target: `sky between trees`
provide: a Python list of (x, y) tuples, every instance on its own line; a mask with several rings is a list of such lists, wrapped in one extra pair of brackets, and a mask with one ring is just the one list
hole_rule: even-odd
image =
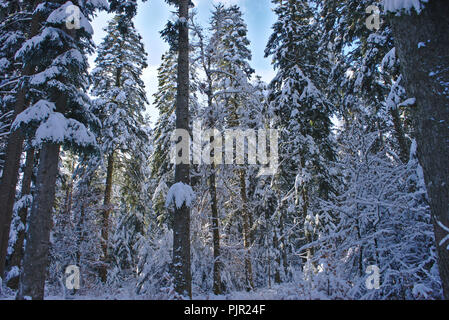
[[(244, 14), (245, 21), (248, 26), (248, 37), (251, 42), (250, 46), (252, 53), (252, 67), (256, 70), (256, 74), (261, 76), (263, 81), (270, 82), (275, 74), (271, 64), (271, 58), (264, 58), (264, 50), (272, 31), (271, 28), (276, 20), (276, 16), (273, 11), (273, 5), (270, 0), (194, 0), (195, 6), (195, 10), (198, 14), (197, 19), (201, 25), (207, 26), (213, 9), (214, 5), (220, 2), (226, 4), (238, 4)], [(148, 68), (144, 69), (143, 78), (145, 83), (150, 104), (147, 109), (151, 117), (152, 124), (154, 124), (158, 117), (158, 112), (152, 104), (153, 100), (152, 96), (157, 90), (157, 69), (161, 63), (161, 56), (168, 49), (168, 45), (160, 36), (160, 32), (173, 14), (174, 9), (163, 0), (144, 2), (139, 1), (139, 9), (134, 20), (136, 28), (143, 38), (143, 42), (148, 53)], [(105, 35), (104, 27), (106, 27), (107, 22), (114, 16), (103, 11), (99, 13), (92, 23), (94, 31), (93, 38), (96, 44), (100, 44)], [(94, 65), (95, 53), (89, 60), (91, 67)]]

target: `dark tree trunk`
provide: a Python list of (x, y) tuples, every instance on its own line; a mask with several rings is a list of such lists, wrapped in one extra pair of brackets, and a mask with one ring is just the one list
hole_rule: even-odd
[(81, 250), (81, 246), (84, 241), (85, 237), (84, 226), (85, 216), (85, 212), (86, 208), (84, 202), (81, 206), (80, 211), (80, 216), (79, 221), (77, 227), (77, 231), (78, 235), (77, 244), (76, 249), (77, 247), (76, 256), (76, 261), (78, 266), (80, 265), (82, 253)]
[[(272, 249), (274, 252), (275, 269), (274, 270), (274, 282), (279, 285), (282, 281), (281, 272), (281, 261), (283, 255), (281, 251), (282, 250), (280, 244), (282, 239), (280, 238), (284, 235), (280, 232), (281, 226), (281, 217), (279, 217), (279, 224), (272, 224), (273, 232)], [(284, 215), (283, 214), (283, 203), (282, 198), (279, 191), (279, 188), (276, 184), (275, 188), (277, 191), (277, 200), (278, 208), (280, 216)], [(266, 214), (266, 220), (268, 221), (273, 220), (273, 217)]]
[[(14, 204), (15, 199), (16, 187), (18, 179), (18, 173), (20, 165), (20, 158), (22, 151), (23, 137), (21, 132), (16, 131), (10, 134), (8, 141), (6, 152), (6, 157), (2, 179), (0, 186), (0, 203), (3, 203), (0, 207), (0, 277), (3, 278), (7, 252), (9, 236)], [(15, 113), (17, 114), (21, 112), (16, 108)]]
[[(210, 139), (211, 151), (211, 170), (209, 178), (209, 191), (211, 198), (211, 218), (212, 226), (213, 248), (214, 261), (213, 270), (213, 288), (214, 294), (218, 295), (223, 293), (223, 288), (221, 280), (221, 272), (222, 264), (220, 258), (220, 241), (219, 222), (218, 207), (216, 183), (216, 172), (215, 153), (215, 149), (213, 148), (215, 137), (211, 135)], [(214, 117), (213, 106), (213, 87), (211, 75), (211, 62), (209, 57), (207, 62), (204, 66), (208, 82), (208, 89), (207, 93), (208, 101), (208, 107), (210, 111), (209, 118), (209, 124), (212, 128), (216, 120)], [(203, 47), (202, 49), (202, 54), (204, 55)]]
[[(108, 253), (109, 241), (109, 229), (110, 215), (112, 211), (112, 206), (111, 202), (112, 196), (113, 179), (114, 165), (114, 156), (115, 152), (113, 150), (108, 157), (107, 172), (104, 200), (102, 216), (102, 244), (101, 242), (103, 256), (102, 259), (102, 264), (100, 267), (99, 274), (102, 281), (104, 284), (107, 280), (107, 275), (109, 259)], [(121, 80), (122, 68), (118, 67), (115, 73), (115, 86), (120, 89), (121, 86)]]
[(251, 213), (249, 212), (247, 196), (246, 191), (246, 174), (244, 169), (239, 169), (240, 190), (242, 201), (243, 232), (244, 248), (245, 252), (244, 254), (245, 266), (246, 286), (248, 291), (253, 290), (254, 286), (253, 277), (251, 257), (251, 253), (250, 246), (251, 248), (250, 232), (251, 228), (250, 221), (253, 219), (250, 217)]
[(64, 213), (67, 217), (68, 216), (70, 215), (72, 210), (73, 196), (73, 182), (74, 184), (73, 177), (73, 173), (75, 168), (75, 164), (74, 160), (72, 160), (70, 165), (70, 169), (69, 174), (70, 174), (69, 181), (67, 185), (66, 195), (65, 196), (64, 209)]
[(215, 166), (213, 162), (209, 179), (210, 187), (209, 185), (211, 200), (212, 233), (213, 237), (213, 253), (214, 257), (213, 274), (213, 288), (214, 294), (218, 295), (222, 293), (221, 274), (220, 248), (219, 220), (218, 215), (217, 197), (216, 186), (216, 181)]
[[(45, 290), (45, 284), (50, 246), (50, 233), (53, 226), (52, 215), (55, 197), (56, 183), (58, 174), (60, 146), (59, 144), (46, 142), (42, 144), (39, 157), (39, 163), (36, 181), (36, 189), (29, 221), (23, 263), (23, 271), (20, 276), (17, 298), (19, 301), (28, 297), (34, 300), (40, 300), (44, 298)], [(49, 98), (55, 102), (57, 112), (65, 114), (67, 107), (67, 96), (62, 92), (57, 92)], [(66, 30), (65, 31), (72, 39), (76, 39), (76, 29)], [(58, 80), (63, 83), (67, 82), (67, 78), (61, 76)], [(64, 47), (65, 52), (72, 48)]]
[[(210, 138), (210, 144), (212, 149), (211, 154), (212, 163), (211, 164), (211, 170), (209, 178), (209, 190), (211, 198), (211, 219), (212, 225), (213, 247), (214, 262), (213, 269), (213, 290), (216, 295), (222, 294), (221, 271), (220, 248), (220, 240), (219, 223), (218, 206), (217, 195), (216, 182), (216, 178), (215, 151), (213, 147), (214, 142), (214, 138), (212, 135)], [(209, 82), (208, 101), (208, 105), (212, 114), (212, 87), (211, 82)], [(214, 119), (210, 115), (210, 124), (214, 123)]]
[[(23, 248), (25, 236), (25, 231), (27, 219), (28, 206), (24, 206), (19, 210), (18, 215), (22, 224), (25, 227), (19, 231), (18, 230), (17, 239), (13, 247), (13, 252), (11, 256), (9, 265), (12, 267), (16, 266), (20, 269), (24, 251)], [(31, 194), (31, 185), (33, 173), (34, 164), (35, 160), (35, 152), (34, 148), (30, 148), (27, 152), (25, 167), (23, 175), (22, 185), (21, 190), (21, 196), (23, 197)], [(13, 277), (9, 280), (7, 284), (10, 288), (14, 289), (18, 289), (19, 275), (17, 277)]]
[(281, 235), (280, 242), (282, 246), (282, 252), (281, 250), (282, 260), (282, 268), (283, 266), (285, 276), (289, 276), (288, 268), (287, 249), (288, 248), (287, 241), (287, 235), (285, 232), (284, 221), (285, 211), (281, 211), (280, 215), (279, 224), (279, 230)]
[[(449, 233), (443, 229), (449, 227), (449, 93), (449, 36), (449, 6), (446, 0), (432, 0), (425, 4), (425, 9), (419, 14), (413, 13), (390, 17), (397, 50), (408, 94), (416, 98), (416, 106), (412, 108), (414, 132), (418, 147), (417, 151), (419, 160), (423, 168), (425, 181), (430, 202), (431, 211), (434, 223), (436, 245), (438, 253), (439, 270), (444, 292), (445, 299), (449, 299), (449, 257), (448, 242), (439, 243)], [(421, 41), (426, 46), (417, 46)]]
[(281, 272), (280, 268), (281, 264), (281, 253), (277, 250), (279, 250), (279, 241), (277, 231), (276, 233), (276, 229), (274, 232), (273, 239), (273, 250), (277, 251), (276, 252), (275, 258), (276, 268), (274, 271), (274, 281), (276, 284), (280, 284), (282, 282), (281, 277)]
[[(29, 221), (23, 262), (23, 270), (20, 276), (17, 298), (19, 301), (28, 297), (34, 300), (43, 300), (45, 291), (45, 284), (50, 246), (50, 233), (53, 226), (52, 215), (55, 197), (57, 175), (58, 177), (60, 145), (53, 143), (44, 143), (41, 148), (39, 158), (39, 163), (36, 181), (36, 189)], [(56, 110), (64, 114), (67, 106), (67, 100), (65, 96), (61, 94), (55, 98)], [(73, 31), (69, 34), (73, 35)]]
[(401, 160), (404, 164), (409, 162), (409, 144), (405, 135), (402, 123), (400, 117), (399, 110), (396, 108), (390, 110), (390, 114), (392, 117), (393, 122), (395, 130), (394, 132), (399, 146), (400, 156)]
[[(18, 179), (18, 173), (20, 166), (20, 159), (22, 152), (24, 136), (20, 131), (16, 131), (9, 134), (6, 150), (6, 156), (0, 186), (0, 215), (0, 277), (3, 277), (7, 251), (8, 245), (8, 241), (15, 197), (16, 187)], [(22, 88), (17, 93), (13, 119), (24, 110), (27, 104), (26, 97), (26, 89)], [(38, 33), (41, 20), (42, 19), (38, 11), (33, 17), (31, 22), (29, 38), (33, 37)], [(30, 65), (26, 65), (22, 73), (25, 76), (31, 75), (34, 71)], [(34, 5), (37, 6), (42, 0), (36, 0)]]
[[(175, 289), (178, 294), (191, 297), (191, 276), (190, 253), (190, 209), (185, 204), (180, 209), (175, 206), (174, 221), (173, 262), (173, 270), (175, 285)], [(189, 31), (187, 23), (189, 16), (189, 6), (190, 0), (179, 0), (179, 19), (185, 19), (185, 23), (180, 24), (179, 31), (179, 39), (178, 43), (179, 49), (177, 79), (176, 118), (176, 128), (186, 130), (190, 133), (189, 126)], [(190, 164), (181, 164), (175, 165), (175, 183), (181, 182), (190, 186)]]
[(23, 271), (20, 276), (19, 292), (17, 298), (22, 299), (29, 297), (35, 300), (42, 300), (44, 297), (45, 281), (48, 262), (48, 256), (50, 245), (50, 233), (52, 226), (52, 213), (55, 195), (56, 180), (58, 172), (59, 151), (60, 145), (45, 143), (40, 152), (39, 166), (37, 175), (36, 190), (36, 194), (33, 203), (26, 240), (26, 245), (23, 263)]
[(114, 152), (112, 152), (108, 158), (107, 172), (105, 192), (104, 197), (104, 201), (102, 215), (102, 230), (101, 232), (102, 240), (101, 244), (103, 256), (102, 257), (103, 263), (100, 269), (100, 277), (104, 284), (107, 280), (107, 267), (109, 259), (108, 254), (109, 228), (110, 214), (112, 210), (111, 204), (112, 194), (113, 177), (114, 165)]

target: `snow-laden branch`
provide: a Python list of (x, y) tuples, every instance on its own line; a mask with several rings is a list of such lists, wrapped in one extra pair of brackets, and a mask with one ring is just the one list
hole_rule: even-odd
[(166, 199), (165, 207), (169, 207), (173, 202), (177, 209), (181, 208), (183, 204), (190, 208), (192, 204), (195, 197), (195, 194), (191, 186), (185, 184), (180, 182), (173, 185), (169, 190)]
[(412, 9), (415, 9), (417, 13), (420, 13), (424, 7), (424, 3), (428, 3), (428, 0), (384, 0), (384, 7), (386, 12), (399, 13), (402, 11), (404, 11), (409, 14)]

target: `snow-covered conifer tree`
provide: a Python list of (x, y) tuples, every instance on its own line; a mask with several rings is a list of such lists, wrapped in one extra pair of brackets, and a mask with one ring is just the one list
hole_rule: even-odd
[[(100, 134), (101, 151), (105, 158), (106, 172), (106, 183), (105, 187), (102, 234), (103, 240), (103, 263), (108, 264), (108, 243), (111, 214), (113, 210), (112, 192), (113, 188), (114, 170), (120, 163), (127, 163), (131, 166), (132, 158), (144, 160), (141, 165), (145, 164), (145, 159), (147, 155), (143, 154), (147, 148), (142, 146), (149, 143), (148, 131), (144, 129), (145, 119), (143, 113), (148, 102), (146, 97), (145, 86), (141, 78), (143, 70), (147, 67), (147, 55), (143, 46), (141, 37), (135, 29), (132, 20), (117, 14), (109, 23), (106, 29), (107, 34), (98, 50), (98, 55), (95, 61), (96, 67), (92, 72), (93, 83), (92, 94), (98, 98), (95, 102), (94, 112), (102, 123)], [(105, 266), (101, 273), (101, 278), (105, 283), (107, 271)]]
[(35, 8), (44, 21), (38, 33), (24, 43), (15, 56), (27, 67), (31, 66), (34, 72), (27, 80), (25, 84), (29, 87), (30, 97), (35, 103), (16, 117), (13, 126), (14, 131), (21, 129), (31, 136), (33, 145), (40, 149), (39, 166), (36, 181), (36, 191), (31, 212), (24, 256), (23, 271), (21, 275), (18, 296), (21, 298), (30, 297), (34, 299), (42, 299), (44, 295), (45, 277), (48, 260), (53, 205), (58, 171), (60, 145), (80, 151), (92, 150), (96, 145), (95, 137), (88, 129), (89, 125), (95, 122), (95, 118), (90, 111), (90, 100), (87, 94), (88, 81), (87, 74), (88, 67), (86, 54), (91, 53), (93, 48), (91, 38), (93, 31), (89, 21), (96, 9), (105, 8), (107, 4), (103, 1), (76, 2), (77, 8), (80, 12), (78, 21), (72, 20), (68, 8), (75, 4), (69, 1), (61, 4), (55, 1), (46, 1)]
[[(320, 46), (320, 40), (318, 16), (318, 7), (314, 1), (305, 2), (299, 1), (275, 1), (275, 10), (279, 18), (273, 27), (273, 32), (266, 49), (266, 56), (272, 56), (277, 74), (271, 83), (269, 99), (270, 107), (276, 118), (276, 124), (280, 131), (280, 170), (274, 183), (278, 196), (278, 207), (276, 211), (278, 229), (277, 236), (284, 241), (283, 250), (289, 251), (285, 242), (293, 242), (293, 246), (311, 242), (318, 237), (319, 230), (325, 227), (333, 217), (321, 205), (321, 201), (333, 198), (333, 184), (329, 164), (335, 158), (330, 135), (332, 106), (324, 91), (329, 65), (325, 48)], [(295, 240), (288, 234), (279, 234), (280, 230), (291, 229), (290, 225), (297, 225), (299, 221), (302, 226), (301, 237)], [(313, 248), (309, 248), (302, 255), (304, 261), (309, 262), (313, 256)], [(284, 252), (277, 255), (288, 257)], [(287, 266), (288, 262), (282, 264)]]

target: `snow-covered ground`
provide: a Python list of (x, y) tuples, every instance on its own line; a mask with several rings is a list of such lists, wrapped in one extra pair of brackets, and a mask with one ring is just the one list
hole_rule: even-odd
[[(291, 283), (279, 285), (274, 285), (270, 288), (258, 288), (251, 292), (242, 291), (240, 292), (233, 292), (222, 295), (215, 295), (193, 294), (193, 300), (329, 300), (329, 297), (322, 293), (313, 291), (307, 295), (303, 288)], [(100, 292), (100, 290), (86, 294), (76, 294), (72, 295), (68, 293), (65, 296), (61, 291), (61, 294), (50, 294), (46, 296), (45, 300), (160, 300), (165, 298), (161, 296), (136, 295), (133, 287), (127, 287), (108, 292)], [(0, 300), (15, 300), (15, 292), (3, 286), (3, 290), (0, 294)]]

